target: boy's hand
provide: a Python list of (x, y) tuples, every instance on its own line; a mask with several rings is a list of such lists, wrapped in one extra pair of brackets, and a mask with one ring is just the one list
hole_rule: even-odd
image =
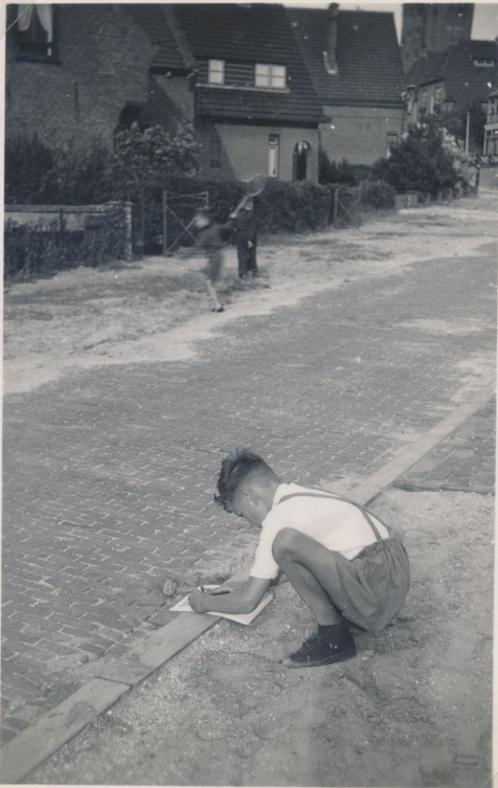
[(204, 613), (210, 610), (209, 601), (209, 594), (198, 589), (197, 589), (191, 593), (189, 597), (189, 602), (193, 610), (198, 613)]

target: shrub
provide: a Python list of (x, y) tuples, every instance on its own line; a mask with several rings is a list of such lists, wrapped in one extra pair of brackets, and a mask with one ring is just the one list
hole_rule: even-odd
[(256, 208), (260, 226), (263, 232), (276, 232), (280, 231), (297, 232), (322, 228), (330, 223), (331, 213), (332, 190), (325, 186), (318, 186), (307, 182), (287, 183), (275, 180), (270, 180), (261, 196), (257, 200)]
[(110, 154), (107, 148), (97, 137), (86, 148), (76, 148), (73, 142), (56, 149), (53, 164), (44, 175), (36, 201), (42, 204), (61, 204), (72, 205), (101, 204), (112, 199), (115, 191), (112, 176), (111, 161)]
[(377, 210), (394, 208), (396, 193), (394, 188), (389, 184), (383, 181), (375, 180), (369, 180), (362, 183), (361, 194), (362, 206), (367, 209)]
[(439, 127), (437, 119), (433, 116), (424, 116), (419, 123), (410, 126), (407, 133), (398, 145), (392, 147), (390, 157), (378, 160), (372, 167), (372, 176), (374, 180), (382, 180), (390, 184), (397, 192), (418, 191), (434, 198), (442, 189), (455, 190), (458, 180), (458, 175), (454, 166), (454, 157), (451, 152), (444, 144), (445, 138), (444, 131)]
[(7, 220), (4, 231), (4, 275), (6, 279), (25, 279), (40, 276), (49, 276), (61, 270), (83, 264), (95, 266), (110, 260), (122, 258), (124, 253), (126, 229), (123, 208), (118, 204), (104, 215), (98, 227), (93, 230), (67, 231), (63, 222), (58, 219), (48, 225), (41, 221), (34, 225), (17, 225), (13, 220)]
[(187, 124), (180, 126), (174, 135), (158, 124), (143, 130), (135, 122), (131, 127), (118, 133), (115, 138), (115, 146), (112, 162), (113, 178), (117, 194), (135, 202), (137, 210), (133, 211), (137, 218), (136, 233), (139, 254), (148, 246), (150, 237), (154, 235), (154, 227), (147, 218), (150, 207), (150, 201), (146, 194), (166, 188), (169, 179), (184, 174), (194, 174), (198, 168), (197, 154), (199, 149), (195, 139), (193, 127)]
[(354, 167), (344, 158), (340, 164), (334, 162), (330, 162), (327, 152), (321, 148), (319, 156), (319, 183), (323, 185), (332, 184), (339, 184), (355, 186), (358, 182)]
[(6, 138), (5, 149), (5, 203), (10, 204), (26, 204), (39, 202), (39, 195), (47, 172), (53, 167), (56, 153), (41, 142), (35, 133), (31, 138), (19, 137), (14, 140)]

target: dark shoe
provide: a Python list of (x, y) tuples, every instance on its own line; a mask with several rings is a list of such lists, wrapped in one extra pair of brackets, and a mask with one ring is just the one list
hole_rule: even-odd
[(224, 312), (224, 306), (220, 305), (219, 307), (214, 307), (210, 310), (213, 312), (218, 313)]
[(325, 665), (351, 658), (356, 654), (355, 644), (348, 627), (344, 621), (337, 625), (321, 628), (312, 636), (306, 640), (298, 650), (282, 661), (285, 666), (291, 668), (313, 667)]

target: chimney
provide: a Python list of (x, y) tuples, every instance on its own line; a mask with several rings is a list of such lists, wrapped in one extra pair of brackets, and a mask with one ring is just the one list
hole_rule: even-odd
[(332, 74), (337, 74), (338, 72), (336, 55), (337, 51), (337, 39), (338, 17), (338, 3), (330, 3), (327, 12), (326, 45), (326, 49), (323, 54), (324, 62), (327, 73)]

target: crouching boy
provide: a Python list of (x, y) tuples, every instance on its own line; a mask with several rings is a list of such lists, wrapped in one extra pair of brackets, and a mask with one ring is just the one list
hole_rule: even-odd
[(191, 606), (198, 612), (247, 613), (256, 607), (270, 584), (282, 572), (308, 607), (318, 626), (317, 631), (294, 653), (284, 660), (284, 664), (294, 668), (319, 666), (354, 657), (356, 650), (350, 627), (351, 623), (372, 633), (378, 633), (395, 618), (404, 603), (409, 587), (409, 563), (403, 544), (381, 521), (362, 507), (328, 491), (284, 483), (262, 458), (246, 449), (223, 459), (214, 500), (227, 511), (244, 518), (252, 525), (262, 529), (248, 580), (236, 583), (230, 579), (219, 589), (229, 593), (194, 591), (190, 597)]

